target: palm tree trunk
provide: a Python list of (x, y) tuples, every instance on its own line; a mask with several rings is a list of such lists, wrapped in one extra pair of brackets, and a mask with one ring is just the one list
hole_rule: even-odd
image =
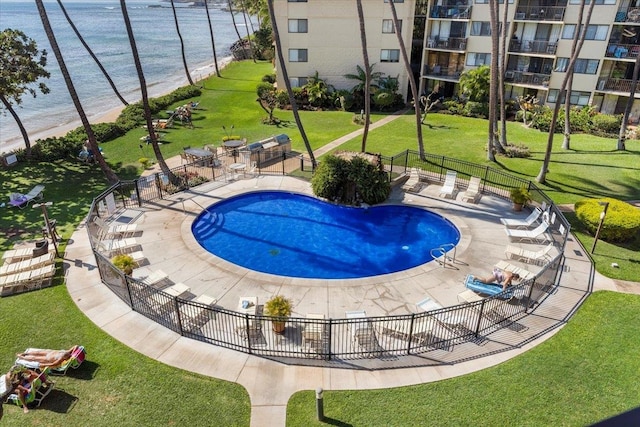
[(370, 93), (371, 77), (369, 60), (367, 46), (366, 33), (362, 0), (356, 0), (356, 3), (359, 21), (361, 42), (363, 57), (365, 73), (364, 101), (365, 123), (362, 137), (361, 152), (366, 152), (366, 144), (369, 130), (370, 116)]
[(195, 85), (191, 77), (190, 72), (188, 68), (185, 52), (184, 44), (179, 27), (177, 15), (174, 3), (174, 0), (171, 0), (170, 3), (171, 3), (177, 34), (179, 38), (181, 48), (181, 52), (183, 64), (188, 81), (190, 85)]
[(389, 0), (389, 4), (393, 18), (394, 30), (396, 34), (406, 71), (409, 79), (413, 100), (416, 121), (416, 125), (419, 154), (421, 160), (425, 158), (422, 130), (422, 118), (417, 87), (404, 42), (401, 34), (397, 13), (394, 2), (394, 0)]
[(497, 129), (496, 128), (497, 122), (496, 117), (498, 98), (498, 75), (499, 69), (498, 65), (499, 57), (498, 11), (497, 2), (489, 1), (491, 36), (492, 47), (491, 54), (489, 104), (488, 121), (489, 123), (487, 149), (487, 160), (495, 162), (496, 140)]
[(59, 66), (69, 93), (83, 125), (88, 137), (89, 146), (93, 152), (95, 159), (105, 175), (109, 183), (115, 183), (119, 181), (119, 178), (106, 162), (100, 151), (93, 131), (82, 106), (61, 53), (47, 15), (46, 10), (43, 4), (43, 0), (35, 0), (43, 26), (46, 34)]
[(244, 4), (245, 3), (241, 1), (241, 5), (244, 23), (247, 34), (247, 40), (249, 44), (252, 59), (255, 64), (256, 62), (255, 53), (253, 48), (253, 44), (251, 40), (249, 28), (247, 20), (247, 16), (246, 9)]
[(237, 27), (237, 26), (234, 13), (233, 10), (233, 0), (228, 0), (228, 5), (232, 20), (234, 29), (237, 35), (239, 41), (240, 40), (243, 39), (242, 38)]
[(62, 0), (57, 0), (57, 2), (69, 24), (81, 43), (85, 48), (94, 61), (97, 65), (107, 80), (115, 94), (119, 99), (125, 106), (129, 104), (119, 92), (115, 84), (106, 70), (100, 61), (86, 42), (71, 19), (61, 1)]
[(500, 112), (500, 117), (501, 127), (500, 125), (501, 136), (498, 140), (498, 148), (502, 153), (506, 152), (506, 148), (508, 145), (507, 137), (506, 116), (505, 82), (504, 77), (506, 71), (507, 65), (506, 61), (507, 49), (513, 25), (512, 21), (507, 32), (506, 24), (508, 21), (509, 2), (505, 2), (504, 7), (502, 23), (502, 29), (500, 61), (498, 77), (498, 81)]
[(159, 147), (156, 134), (153, 130), (152, 115), (150, 110), (146, 83), (135, 40), (130, 20), (127, 11), (126, 0), (120, 0), (121, 9), (132, 51), (132, 53), (140, 85), (144, 115), (152, 146), (155, 156), (161, 169), (166, 175), (170, 175), (170, 171), (164, 159)]
[[(542, 166), (538, 175), (535, 180), (540, 183), (546, 183), (546, 176), (550, 162), (551, 152), (553, 148), (553, 140), (562, 97), (566, 95), (566, 89), (570, 75), (568, 70), (572, 70), (577, 60), (584, 42), (587, 28), (590, 21), (595, 3), (596, 2), (591, 0), (584, 24), (576, 27), (575, 32), (580, 28), (580, 37), (576, 49), (572, 52), (565, 76), (560, 87), (553, 111), (545, 154)], [(581, 5), (577, 22), (582, 23), (583, 12), (585, 4), (585, 0), (581, 0)]]
[(625, 108), (621, 124), (621, 126), (616, 149), (622, 151), (626, 150), (626, 146), (625, 139), (626, 141), (627, 124), (635, 98), (635, 95), (638, 81), (638, 77), (640, 70), (640, 55), (636, 57), (633, 71), (629, 97)]
[(217, 55), (215, 46), (214, 35), (213, 29), (211, 21), (210, 14), (208, 6), (208, 0), (205, 0), (205, 8), (209, 27), (212, 46), (213, 52), (214, 65), (217, 77), (221, 77), (217, 59)]
[(296, 101), (292, 89), (285, 63), (275, 15), (273, 1), (275, 0), (267, 0), (267, 4), (272, 27), (274, 41), (276, 46), (276, 52), (289, 99), (296, 124), (299, 130), (312, 164), (312, 168), (315, 170), (317, 163), (314, 154), (300, 118)]
[(3, 94), (0, 94), (0, 101), (4, 106), (10, 113), (16, 122), (18, 126), (22, 136), (25, 143), (26, 157), (29, 158), (31, 157), (31, 146), (28, 134), (22, 122), (10, 103)]
[[(565, 98), (565, 118), (564, 137), (563, 141), (562, 148), (568, 150), (570, 149), (570, 137), (571, 133), (570, 126), (570, 111), (571, 107), (570, 100), (570, 93), (573, 85), (573, 81), (574, 73), (573, 67), (566, 69), (568, 77), (567, 84), (568, 92)], [(573, 36), (571, 52), (574, 52), (578, 45), (579, 33), (577, 26)], [(578, 22), (582, 22), (583, 9), (581, 9), (578, 18)]]

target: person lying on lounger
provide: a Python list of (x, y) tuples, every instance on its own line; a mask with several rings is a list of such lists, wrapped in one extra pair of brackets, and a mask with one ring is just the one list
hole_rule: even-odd
[(27, 361), (34, 362), (38, 362), (41, 367), (53, 367), (61, 364), (67, 359), (71, 358), (72, 353), (76, 350), (77, 346), (74, 346), (67, 350), (59, 350), (39, 349), (17, 354), (17, 358)]
[(509, 285), (511, 285), (513, 280), (519, 280), (520, 278), (519, 274), (514, 273), (496, 268), (494, 268), (491, 276), (484, 278), (477, 277), (473, 276), (474, 280), (476, 280), (486, 284), (497, 284), (502, 285), (504, 291)]
[(23, 412), (28, 413), (28, 409), (25, 398), (30, 391), (32, 382), (40, 375), (34, 371), (24, 368), (13, 366), (0, 380), (0, 395), (4, 400), (4, 397), (12, 393), (15, 393), (23, 407)]

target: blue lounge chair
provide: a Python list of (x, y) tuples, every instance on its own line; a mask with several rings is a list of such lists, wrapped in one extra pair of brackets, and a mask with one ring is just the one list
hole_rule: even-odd
[(501, 284), (487, 284), (480, 281), (475, 278), (471, 275), (467, 275), (465, 281), (465, 287), (474, 291), (478, 293), (490, 296), (498, 296), (503, 299), (509, 299), (513, 297), (513, 292), (512, 288), (508, 288), (504, 292)]

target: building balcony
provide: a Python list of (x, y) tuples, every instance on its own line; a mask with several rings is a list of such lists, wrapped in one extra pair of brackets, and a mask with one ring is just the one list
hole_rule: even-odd
[(430, 18), (441, 19), (462, 19), (466, 20), (470, 19), (472, 10), (472, 6), (468, 5), (456, 5), (446, 6), (434, 5), (431, 9)]
[(427, 44), (427, 48), (432, 49), (436, 49), (452, 51), (464, 51), (466, 48), (467, 38), (461, 38), (453, 37), (445, 38), (435, 37), (433, 38), (429, 38)]
[[(600, 77), (598, 81), (596, 88), (597, 91), (624, 94), (628, 95), (631, 91), (632, 79), (624, 79), (608, 77)], [(636, 97), (640, 95), (640, 93), (636, 92)]]
[(513, 40), (510, 42), (509, 51), (512, 52), (521, 53), (525, 53), (544, 54), (555, 55), (557, 47), (557, 42), (544, 41), (538, 40)]
[(612, 58), (629, 59), (633, 59), (637, 58), (640, 53), (640, 45), (630, 44), (610, 43), (607, 47), (605, 57)]
[(513, 84), (520, 85), (539, 87), (548, 87), (549, 84), (550, 74), (546, 74), (511, 70), (505, 71), (505, 82)]
[(519, 6), (515, 14), (515, 20), (524, 21), (563, 21), (566, 8), (565, 6), (543, 6), (537, 5), (535, 6)]
[(625, 8), (620, 8), (616, 14), (615, 18), (615, 22), (640, 23), (640, 7), (627, 7)]
[(457, 67), (453, 66), (443, 66), (437, 65), (430, 67), (425, 65), (423, 71), (422, 77), (431, 79), (440, 80), (458, 81), (462, 72), (462, 71), (457, 69)]

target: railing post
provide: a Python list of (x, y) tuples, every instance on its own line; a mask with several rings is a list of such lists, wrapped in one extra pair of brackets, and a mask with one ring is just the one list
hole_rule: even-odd
[(328, 335), (328, 352), (326, 356), (327, 360), (331, 360), (332, 356), (332, 347), (333, 349), (332, 337), (333, 325), (332, 318), (328, 318)]
[(142, 207), (142, 203), (140, 195), (139, 187), (138, 185), (139, 179), (138, 179), (134, 181), (136, 195), (138, 203), (138, 207)]
[(411, 344), (413, 340), (413, 327), (416, 313), (411, 313), (411, 317), (409, 331), (409, 338), (407, 346), (407, 355), (411, 355)]
[(484, 315), (484, 308), (486, 301), (484, 298), (481, 302), (479, 316), (478, 314), (478, 319), (476, 323), (474, 334), (476, 338), (479, 336), (479, 332), (481, 320), (483, 315)]
[(250, 329), (250, 325), (249, 314), (245, 314), (245, 327), (247, 343), (247, 349), (249, 354), (252, 354)]
[(179, 308), (179, 304), (178, 297), (174, 297), (174, 307), (176, 312), (176, 316), (178, 325), (179, 332), (181, 336), (184, 336), (184, 332), (182, 327), (181, 316)]

